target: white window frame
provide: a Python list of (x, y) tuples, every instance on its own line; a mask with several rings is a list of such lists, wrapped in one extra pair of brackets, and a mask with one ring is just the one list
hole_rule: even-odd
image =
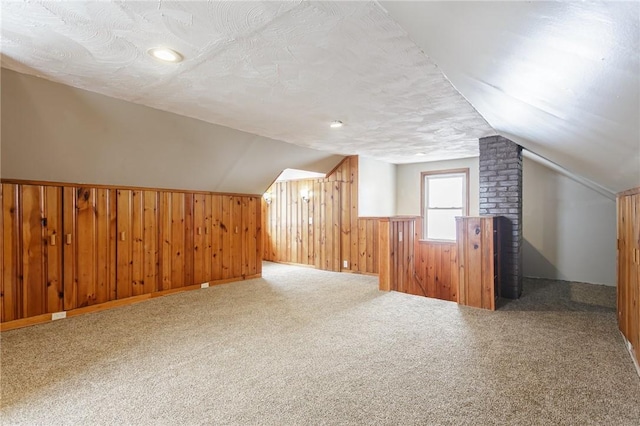
[[(462, 209), (462, 216), (468, 216), (469, 196), (469, 168), (463, 168), (461, 169), (455, 169), (421, 172), (421, 206), (422, 228), (422, 239), (430, 241), (454, 241), (456, 240), (446, 240), (430, 238), (427, 234), (428, 226), (427, 219), (429, 210), (441, 210)], [(451, 177), (461, 177), (463, 180), (462, 196), (463, 206), (454, 206), (443, 208), (428, 208), (428, 179), (448, 178)]]

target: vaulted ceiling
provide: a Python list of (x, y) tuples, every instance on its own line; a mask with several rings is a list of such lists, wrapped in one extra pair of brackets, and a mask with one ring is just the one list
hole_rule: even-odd
[[(2, 66), (16, 71), (279, 140), (337, 154), (359, 154), (394, 163), (449, 159), (477, 155), (477, 138), (498, 132), (576, 173), (615, 191), (640, 185), (639, 76), (639, 3), (455, 2), (156, 2), (34, 2), (2, 2)], [(178, 64), (159, 63), (145, 52), (157, 45), (169, 46), (183, 53), (185, 60)], [(342, 129), (330, 129), (328, 123), (337, 119), (346, 123)]]

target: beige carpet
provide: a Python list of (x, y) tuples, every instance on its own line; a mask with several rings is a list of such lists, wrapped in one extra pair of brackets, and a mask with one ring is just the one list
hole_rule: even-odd
[(1, 343), (2, 424), (305, 424), (512, 424), (640, 425), (640, 382), (618, 332), (614, 313), (615, 288), (527, 280), (524, 297), (494, 313), (404, 294), (377, 292), (377, 278), (265, 263), (264, 278), (159, 298), (140, 304), (3, 333)]

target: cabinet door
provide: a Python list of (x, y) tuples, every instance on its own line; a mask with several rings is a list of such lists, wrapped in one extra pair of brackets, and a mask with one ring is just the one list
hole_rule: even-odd
[(243, 277), (255, 275), (256, 273), (256, 247), (257, 243), (256, 226), (256, 213), (255, 209), (256, 205), (254, 197), (242, 197), (242, 269), (241, 273)]
[(193, 284), (193, 237), (192, 233), (193, 225), (192, 221), (193, 217), (192, 212), (193, 194), (189, 194), (167, 191), (160, 194), (160, 220), (161, 260), (162, 290), (179, 288)]
[(159, 289), (158, 251), (158, 193), (154, 191), (128, 190), (117, 190), (117, 299), (151, 293)]
[(19, 207), (19, 186), (12, 184), (1, 184), (0, 197), (1, 201), (0, 220), (0, 227), (2, 246), (2, 250), (0, 250), (2, 271), (0, 275), (0, 320), (4, 322), (22, 318), (20, 278), (20, 248)]
[(28, 185), (20, 185), (20, 192), (21, 201), (20, 214), (21, 223), (22, 291), (23, 318), (63, 310), (61, 271), (62, 255), (58, 241), (58, 236), (62, 228), (61, 217), (61, 208), (62, 194), (61, 187)]
[(62, 287), (62, 252), (60, 238), (62, 227), (62, 191), (60, 187), (52, 186), (2, 184), (2, 209), (0, 220), (2, 227), (2, 266), (1, 283), (2, 307), (1, 320), (4, 322), (63, 310)]
[(194, 220), (193, 232), (194, 246), (193, 254), (194, 256), (194, 279), (196, 284), (212, 281), (212, 240), (211, 236), (212, 202), (212, 198), (211, 194), (194, 194), (193, 214)]
[(61, 274), (62, 270), (62, 255), (59, 237), (62, 228), (61, 211), (62, 192), (60, 187), (35, 185), (22, 185), (2, 184), (2, 239), (3, 243), (2, 254), (2, 321), (9, 321), (63, 310)]
[(223, 278), (222, 268), (223, 260), (222, 262), (223, 255), (222, 251), (223, 243), (223, 235), (227, 233), (223, 229), (223, 199), (229, 198), (221, 195), (212, 195), (211, 204), (211, 243), (212, 247), (211, 254), (211, 268), (212, 280), (219, 280)]
[(220, 249), (221, 279), (229, 279), (232, 275), (232, 260), (231, 245), (232, 235), (234, 231), (231, 221), (232, 215), (232, 210), (234, 202), (234, 197), (230, 196), (222, 196), (221, 205), (221, 215), (219, 227), (220, 235)]
[(243, 273), (243, 217), (243, 204), (245, 197), (237, 196), (231, 197), (230, 216), (230, 231), (231, 235), (230, 244), (231, 269), (230, 276), (233, 278), (241, 277)]
[(66, 310), (107, 302), (116, 298), (116, 247), (115, 243), (116, 225), (116, 215), (115, 190), (111, 189), (84, 187), (65, 187), (63, 196), (64, 210), (64, 306)]

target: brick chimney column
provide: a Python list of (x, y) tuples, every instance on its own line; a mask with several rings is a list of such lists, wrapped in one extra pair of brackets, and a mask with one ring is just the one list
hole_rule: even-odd
[(503, 242), (507, 247), (503, 247), (501, 296), (513, 299), (519, 298), (522, 292), (522, 253), (521, 249), (522, 241), (522, 148), (512, 141), (501, 136), (492, 136), (479, 139), (479, 146), (480, 155), (479, 164), (480, 188), (479, 209), (480, 215), (490, 215), (503, 216), (502, 224)]

